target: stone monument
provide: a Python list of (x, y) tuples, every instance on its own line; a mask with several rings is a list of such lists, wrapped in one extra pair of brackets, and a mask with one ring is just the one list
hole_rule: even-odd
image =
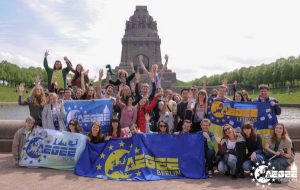
[[(160, 48), (161, 40), (159, 37), (157, 27), (157, 22), (149, 14), (146, 6), (136, 6), (136, 9), (133, 15), (126, 22), (125, 33), (122, 39), (122, 46), (121, 61), (120, 65), (115, 68), (114, 70), (116, 73), (118, 69), (125, 69), (130, 75), (131, 71), (129, 63), (128, 65), (128, 60), (132, 60), (134, 65), (135, 71), (140, 73), (142, 77), (142, 82), (148, 82), (148, 78), (140, 66), (138, 56), (143, 54), (144, 58), (143, 63), (149, 72), (153, 64), (157, 64), (160, 71), (163, 68), (162, 57)], [(161, 84), (164, 89), (171, 88), (176, 85), (176, 73), (172, 72), (172, 71), (168, 69), (161, 75)], [(173, 62), (170, 59), (169, 62)]]

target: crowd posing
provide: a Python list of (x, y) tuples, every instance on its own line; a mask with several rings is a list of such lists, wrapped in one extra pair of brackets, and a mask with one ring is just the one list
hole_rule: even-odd
[[(143, 56), (139, 56), (139, 62), (140, 66), (148, 76), (149, 83), (141, 83), (141, 75), (135, 71), (132, 61), (127, 62), (133, 72), (129, 75), (125, 70), (119, 69), (115, 80), (113, 80), (111, 71), (107, 72), (108, 84), (102, 89), (103, 68), (99, 70), (99, 81), (96, 87), (90, 84), (87, 71), (78, 63), (74, 69), (71, 62), (67, 57), (63, 57), (67, 67), (63, 68), (60, 60), (55, 61), (53, 68), (49, 68), (47, 58), (50, 54), (46, 50), (44, 61), (44, 67), (47, 73), (48, 84), (45, 88), (37, 81), (28, 98), (22, 101), (23, 88), (22, 84), (19, 88), (19, 105), (29, 105), (30, 115), (25, 122), (25, 127), (18, 130), (15, 135), (12, 149), (16, 166), (20, 158), (20, 153), (26, 141), (33, 133), (35, 127), (80, 133), (84, 132), (76, 119), (71, 119), (66, 127), (65, 122), (64, 100), (81, 100), (110, 99), (113, 104), (113, 117), (107, 133), (103, 135), (100, 122), (93, 123), (87, 136), (87, 140), (93, 143), (102, 143), (112, 138), (127, 138), (137, 133), (172, 134), (176, 135), (194, 133), (202, 133), (205, 139), (205, 149), (206, 171), (209, 177), (213, 177), (216, 166), (220, 172), (231, 175), (232, 179), (243, 178), (245, 171), (250, 171), (254, 164), (269, 160), (279, 170), (285, 170), (294, 160), (292, 142), (284, 125), (280, 123), (274, 126), (273, 133), (266, 146), (263, 148), (262, 138), (256, 131), (251, 123), (244, 123), (239, 132), (231, 124), (224, 124), (222, 137), (210, 131), (211, 122), (207, 117), (208, 99), (223, 101), (229, 100), (240, 101), (249, 101), (268, 102), (277, 115), (281, 115), (281, 109), (279, 103), (275, 98), (269, 97), (269, 87), (263, 84), (259, 86), (259, 98), (252, 100), (246, 90), (237, 91), (237, 83), (233, 83), (234, 94), (232, 98), (226, 96), (228, 91), (228, 86), (223, 84), (208, 93), (205, 89), (198, 89), (194, 86), (182, 89), (179, 95), (170, 89), (163, 89), (161, 85), (162, 73), (166, 70), (169, 58), (166, 54), (163, 68), (159, 69), (157, 64), (153, 64), (148, 72), (143, 62)], [(66, 77), (69, 72), (73, 73), (73, 79), (68, 83)]]

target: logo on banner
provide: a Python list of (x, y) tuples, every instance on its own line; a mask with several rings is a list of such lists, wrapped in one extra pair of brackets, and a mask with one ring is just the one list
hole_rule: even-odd
[(96, 165), (96, 170), (103, 170), (106, 176), (100, 175), (96, 177), (103, 178), (107, 178), (107, 177), (115, 179), (128, 179), (134, 177), (141, 177), (142, 169), (150, 169), (155, 170), (157, 175), (164, 176), (180, 176), (181, 174), (178, 162), (178, 158), (155, 157), (145, 154), (141, 152), (140, 148), (130, 145), (130, 150), (122, 149), (125, 145), (125, 144), (122, 140), (119, 144), (120, 147), (116, 147), (114, 151), (114, 146), (110, 145), (105, 151), (100, 154), (100, 161), (98, 165)]
[(263, 161), (260, 165), (260, 163), (256, 163), (256, 164), (257, 165), (252, 167), (252, 171), (250, 174), (250, 176), (254, 177), (252, 178), (252, 182), (256, 182), (256, 184), (257, 186), (262, 185), (262, 187), (266, 187), (264, 186), (266, 185), (270, 186), (272, 182), (294, 181), (297, 180), (297, 167), (294, 162), (293, 164), (290, 169), (291, 170), (276, 170), (276, 169), (269, 161), (267, 164)]
[(25, 151), (25, 155), (24, 160), (26, 160), (31, 159), (29, 163), (33, 163), (33, 161), (41, 162), (43, 160), (47, 159), (48, 156), (59, 156), (64, 158), (65, 159), (70, 160), (74, 160), (75, 158), (78, 141), (78, 139), (70, 140), (66, 141), (62, 138), (55, 137), (53, 140), (53, 136), (47, 133), (48, 132), (44, 130), (36, 134), (33, 134), (33, 138), (29, 140), (27, 145), (22, 149)]

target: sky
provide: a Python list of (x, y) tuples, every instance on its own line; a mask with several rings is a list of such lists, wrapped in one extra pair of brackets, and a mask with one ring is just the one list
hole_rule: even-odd
[(94, 78), (100, 68), (104, 68), (106, 64), (110, 64), (114, 67), (120, 64), (121, 54), (121, 40), (125, 31), (125, 23), (134, 12), (136, 5), (146, 5), (150, 14), (157, 22), (158, 33), (161, 40), (161, 50), (162, 56), (167, 53), (170, 57), (168, 68), (177, 73), (177, 79), (187, 81), (206, 75), (221, 74), (238, 68), (270, 63), (281, 57), (300, 56), (300, 26), (299, 22), (300, 14), (299, 7), (300, 1), (294, 0), (206, 0), (187, 0), (183, 1), (161, 0), (74, 0), (0, 0), (0, 60), (7, 60), (23, 67), (36, 66), (43, 66), (43, 59), (45, 50), (49, 50), (50, 54), (48, 60), (51, 67), (56, 59), (62, 59), (67, 55), (74, 65), (81, 63), (85, 68), (90, 70), (89, 77)]

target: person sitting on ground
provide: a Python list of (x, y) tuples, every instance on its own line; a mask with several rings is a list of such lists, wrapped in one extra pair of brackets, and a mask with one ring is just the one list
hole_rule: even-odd
[(78, 121), (74, 119), (71, 119), (68, 124), (67, 130), (68, 132), (77, 133), (83, 133), (83, 130), (80, 125)]
[(87, 140), (94, 144), (96, 144), (103, 143), (105, 138), (104, 137), (103, 133), (102, 135), (101, 124), (98, 122), (93, 122), (92, 126), (89, 133), (87, 137)]
[[(57, 92), (57, 89), (61, 88), (65, 89), (67, 86), (67, 84), (66, 77), (69, 72), (70, 71), (68, 67), (64, 68), (62, 68), (62, 64), (60, 60), (57, 60), (55, 61), (53, 69), (51, 69), (48, 65), (47, 56), (49, 55), (49, 51), (47, 51), (45, 52), (44, 63), (44, 67), (47, 73), (48, 81), (48, 88), (50, 92)], [(67, 61), (66, 63), (67, 65), (71, 63)]]
[(207, 173), (209, 177), (212, 177), (214, 172), (213, 165), (213, 161), (215, 160), (216, 154), (215, 148), (216, 144), (216, 139), (218, 139), (217, 133), (216, 135), (212, 132), (208, 130), (210, 130), (211, 122), (209, 119), (205, 118), (201, 121), (201, 127), (202, 129), (201, 134), (202, 132), (204, 139), (205, 137), (205, 146), (204, 144), (205, 153), (206, 165)]
[(130, 133), (131, 134), (126, 136), (129, 137), (130, 137), (134, 135), (134, 134), (138, 134), (143, 133), (138, 129), (136, 124), (133, 124), (129, 126)]
[(269, 85), (262, 84), (260, 85), (259, 86), (259, 92), (260, 90), (259, 97), (253, 102), (268, 102), (276, 114), (276, 115), (280, 115), (281, 113), (281, 108), (279, 104), (279, 101), (274, 98), (269, 96), (269, 90), (270, 90), (268, 86)]
[(33, 117), (30, 116), (26, 118), (25, 122), (25, 126), (21, 128), (15, 133), (12, 145), (12, 152), (14, 160), (13, 159), (14, 163), (15, 166), (19, 166), (19, 162), (21, 158), (21, 153), (26, 142), (33, 134), (34, 132), (34, 125), (35, 121)]
[(222, 157), (222, 159), (218, 164), (218, 170), (223, 173), (230, 174), (231, 174), (232, 178), (233, 179), (237, 179), (237, 178), (239, 174), (243, 179), (244, 175), (242, 168), (242, 163), (244, 160), (244, 156), (246, 152), (245, 141), (243, 137), (243, 136), (238, 133), (235, 133), (235, 131), (233, 127), (229, 124), (225, 124), (223, 127), (223, 139), (215, 139), (217, 140), (219, 153)]
[(113, 118), (110, 125), (108, 129), (108, 132), (106, 136), (105, 140), (110, 140), (108, 139), (115, 138), (113, 139), (117, 138), (126, 137), (126, 132), (121, 127), (120, 122), (119, 124), (119, 119), (115, 117), (116, 118)]
[(245, 139), (247, 151), (246, 159), (243, 164), (243, 170), (248, 172), (249, 171), (251, 170), (253, 166), (255, 166), (256, 163), (263, 163), (261, 162), (265, 160), (263, 153), (262, 139), (260, 135), (258, 134), (256, 134), (254, 127), (249, 123), (247, 123), (242, 126), (241, 133), (242, 135)]
[(37, 85), (32, 89), (28, 98), (24, 100), (22, 100), (22, 95), (24, 91), (24, 85), (22, 84), (21, 83), (18, 89), (19, 93), (18, 102), (19, 105), (28, 105), (29, 107), (30, 116), (34, 118), (36, 127), (37, 126), (42, 127), (42, 114), (44, 107), (47, 103), (47, 99), (44, 92), (43, 88), (41, 85)]
[(272, 166), (273, 166), (278, 170), (284, 170), (293, 163), (295, 155), (294, 154), (292, 150), (292, 142), (285, 127), (282, 123), (278, 123), (274, 128), (272, 135), (267, 144), (265, 148), (266, 151), (265, 155), (270, 161)]
[(42, 120), (43, 128), (47, 128), (55, 130), (64, 131), (66, 131), (66, 127), (64, 122), (65, 116), (64, 102), (61, 100), (58, 101), (57, 99), (57, 95), (54, 93), (50, 93), (49, 96), (49, 100), (47, 105), (45, 105), (45, 106), (42, 113)]

